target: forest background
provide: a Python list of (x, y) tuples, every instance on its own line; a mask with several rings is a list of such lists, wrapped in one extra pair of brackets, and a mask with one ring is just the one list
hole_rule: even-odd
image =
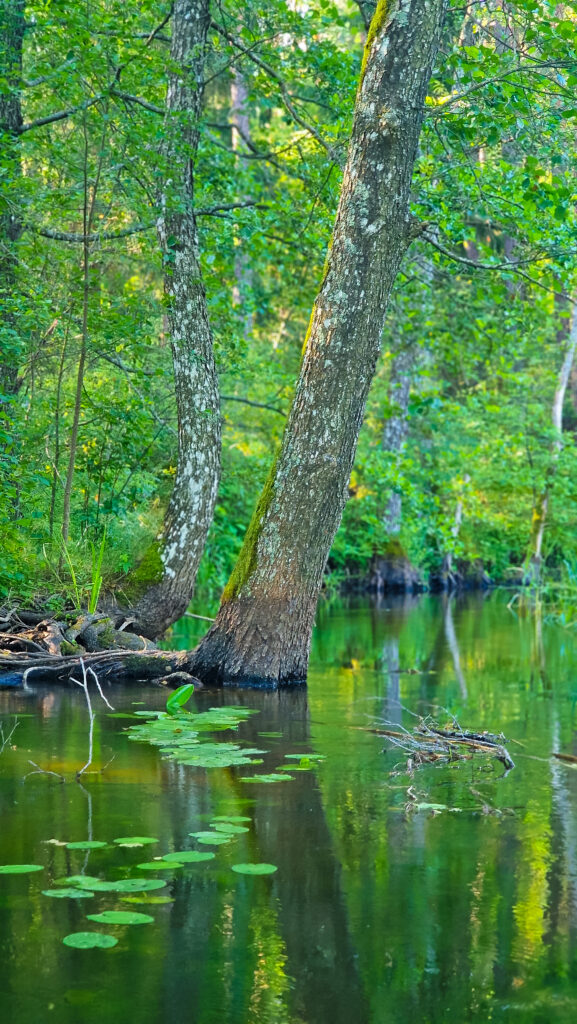
[[(374, 575), (375, 556), (404, 551), (424, 582), (459, 568), (500, 581), (547, 574), (577, 578), (576, 487), (577, 374), (573, 365), (577, 328), (572, 322), (577, 250), (575, 225), (576, 5), (518, 1), (456, 5), (448, 12), (429, 97), (413, 181), (412, 212), (423, 225), (396, 281), (342, 522), (327, 565), (327, 586)], [(0, 148), (0, 466), (0, 594), (11, 601), (56, 609), (76, 591), (89, 597), (97, 568), (107, 589), (119, 592), (161, 528), (176, 472), (178, 423), (163, 283), (170, 252), (161, 253), (155, 229), (163, 151), (171, 5), (146, 2), (0, 0)], [(217, 597), (231, 572), (254, 506), (280, 442), (296, 383), (310, 312), (320, 282), (337, 201), (363, 51), (374, 3), (276, 1), (215, 4), (207, 49), (194, 183), (200, 254), (219, 375), (223, 416), (222, 472), (216, 511), (196, 583), (200, 610)], [(23, 16), (22, 65), (14, 61), (13, 12)], [(17, 103), (22, 116), (16, 130), (10, 119)]]

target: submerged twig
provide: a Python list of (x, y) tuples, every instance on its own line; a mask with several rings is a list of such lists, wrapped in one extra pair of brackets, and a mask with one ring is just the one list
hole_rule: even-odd
[[(450, 716), (452, 720), (452, 728), (441, 728), (433, 718), (419, 718), (418, 724), (410, 732), (396, 723), (384, 722), (385, 728), (376, 728), (369, 730), (385, 737), (394, 745), (405, 751), (409, 756), (411, 768), (424, 764), (470, 759), (474, 754), (489, 755), (500, 761), (508, 772), (514, 768), (515, 764), (505, 746), (505, 737), (501, 734), (497, 735), (486, 732), (475, 732), (462, 729), (454, 717)], [(394, 724), (396, 728), (386, 728)]]

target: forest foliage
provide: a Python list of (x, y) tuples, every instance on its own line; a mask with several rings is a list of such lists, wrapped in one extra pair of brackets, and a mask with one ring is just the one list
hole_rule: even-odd
[[(373, 556), (391, 544), (385, 512), (392, 491), (403, 498), (399, 542), (425, 578), (447, 557), (481, 563), (493, 579), (505, 579), (527, 561), (539, 494), (551, 490), (543, 559), (552, 573), (577, 563), (575, 519), (577, 374), (572, 371), (563, 404), (563, 445), (556, 455), (551, 410), (570, 333), (575, 292), (576, 3), (488, 1), (450, 8), (429, 95), (414, 177), (412, 212), (422, 225), (396, 283), (342, 523), (329, 558), (328, 581), (367, 573)], [(129, 0), (32, 0), (26, 3), (22, 69), (13, 65), (5, 31), (0, 40), (0, 97), (20, 97), (23, 121), (17, 132), (0, 125), (0, 224), (19, 223), (18, 237), (0, 236), (0, 465), (0, 590), (6, 598), (55, 606), (75, 590), (88, 603), (97, 575), (122, 594), (123, 581), (160, 529), (176, 470), (177, 415), (162, 285), (163, 267), (155, 229), (163, 164), (164, 103), (169, 70), (170, 3)], [(223, 417), (222, 475), (218, 502), (198, 580), (201, 592), (217, 594), (230, 574), (254, 505), (282, 438), (335, 212), (367, 29), (375, 4), (345, 0), (297, 0), (239, 4), (229, 0), (213, 7), (194, 188), (202, 264), (221, 386)], [(397, 413), (392, 375), (399, 351), (411, 353), (406, 439), (397, 453), (382, 446), (385, 423)], [(86, 341), (68, 529), (62, 532), (82, 340)], [(241, 76), (246, 91), (244, 131), (233, 118), (231, 91), (234, 76)], [(88, 223), (88, 289), (81, 241)], [(1, 0), (0, 13), (6, 27), (10, 0)]]

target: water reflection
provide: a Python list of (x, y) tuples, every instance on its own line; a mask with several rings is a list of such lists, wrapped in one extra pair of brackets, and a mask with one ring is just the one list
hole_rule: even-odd
[[(240, 727), (243, 742), (266, 749), (262, 771), (274, 771), (290, 752), (326, 755), (317, 772), (294, 772), (293, 781), (271, 786), (242, 783), (246, 769), (195, 770), (163, 760), (156, 749), (128, 741), (122, 731), (128, 722), (100, 713), (94, 736), (96, 767), (114, 758), (104, 772), (83, 778), (83, 787), (46, 776), (25, 777), (31, 760), (62, 772), (70, 781), (85, 759), (88, 721), (83, 695), (72, 690), (0, 693), (2, 721), (22, 715), (11, 748), (0, 755), (0, 861), (45, 863), (43, 875), (0, 876), (0, 1012), (9, 1024), (38, 1024), (52, 1018), (62, 1024), (106, 1024), (131, 1019), (137, 1024), (314, 1024), (473, 1021), (570, 1022), (577, 1012), (577, 773), (549, 756), (553, 750), (575, 753), (576, 654), (571, 636), (533, 619), (515, 617), (498, 594), (485, 600), (429, 598), (336, 605), (321, 610), (308, 691), (269, 693), (204, 692), (195, 697), (200, 708), (226, 703), (249, 704), (260, 711)], [(154, 914), (155, 925), (115, 930), (120, 941), (113, 951), (81, 952), (64, 948), (60, 941), (67, 932), (86, 929), (86, 912), (130, 905), (108, 893), (93, 902), (49, 899), (40, 893), (58, 878), (80, 871), (114, 877), (136, 874), (151, 850), (111, 848), (79, 854), (45, 840), (111, 839), (132, 833), (159, 837), (158, 853), (195, 846), (188, 833), (206, 826), (214, 814), (249, 815), (250, 831), (217, 850), (215, 860), (178, 871), (165, 888), (171, 903), (133, 907)], [(427, 714), (437, 704), (456, 714), (464, 726), (506, 733), (518, 768), (504, 778), (501, 765), (475, 761), (403, 775), (400, 751), (383, 752), (383, 740), (369, 730), (378, 717), (409, 724), (400, 707)], [(130, 712), (136, 700), (162, 708), (162, 690), (115, 690), (115, 708)], [(241, 861), (266, 861), (278, 866), (276, 874), (258, 879), (234, 874), (230, 866)], [(408, 785), (422, 801), (459, 809), (439, 813), (406, 811)]]

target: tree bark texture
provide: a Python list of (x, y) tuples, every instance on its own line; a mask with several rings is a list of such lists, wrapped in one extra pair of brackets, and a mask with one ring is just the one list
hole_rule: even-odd
[(444, 0), (395, 0), (389, 5), (380, 1), (368, 34), (337, 215), (321, 287), (313, 307), (298, 384), (281, 449), (258, 502), (237, 563), (226, 588), (216, 622), (197, 649), (193, 672), (204, 680), (228, 684), (273, 686), (298, 683), (306, 678), (311, 634), (324, 567), (348, 494), (348, 485), (368, 391), (380, 348), (387, 302), (402, 258), (411, 241), (410, 186), (422, 120), (426, 90), (439, 41)]
[(3, 330), (6, 334), (0, 351), (0, 395), (12, 397), (19, 390), (18, 359), (20, 344), (18, 329), (18, 317), (14, 302), (16, 291), (18, 262), (16, 248), (23, 229), (19, 189), (22, 174), (18, 138), (22, 126), (21, 87), (23, 44), (25, 29), (25, 0), (0, 0), (0, 75), (5, 81), (0, 92), (0, 140), (5, 166), (6, 187), (9, 191), (3, 196), (0, 205), (0, 305), (3, 310)]
[(560, 340), (565, 341), (565, 352), (563, 362), (559, 371), (551, 411), (551, 418), (554, 434), (550, 465), (546, 477), (545, 486), (538, 496), (534, 505), (527, 569), (527, 581), (538, 583), (540, 579), (542, 562), (542, 551), (551, 492), (559, 460), (563, 447), (563, 409), (565, 397), (573, 366), (577, 347), (577, 322), (576, 295), (573, 305), (571, 328), (567, 339), (560, 335)]
[[(391, 455), (398, 466), (408, 432), (408, 409), (411, 386), (418, 355), (418, 343), (412, 339), (404, 344), (397, 340), (391, 367), (389, 387), (389, 402), (393, 411), (384, 424), (382, 444), (383, 451)], [(402, 524), (402, 494), (398, 491), (390, 491), (383, 517), (383, 522), (389, 537), (398, 537)]]
[(136, 601), (132, 612), (136, 631), (150, 638), (159, 637), (185, 610), (192, 598), (198, 567), (212, 519), (219, 481), (221, 441), (219, 389), (205, 293), (201, 272), (197, 226), (194, 211), (194, 163), (198, 147), (207, 32), (210, 24), (210, 0), (175, 0), (172, 22), (171, 70), (167, 89), (164, 158), (166, 172), (157, 227), (165, 272), (164, 282), (171, 341), (178, 420), (178, 458), (177, 471), (163, 532), (134, 574), (127, 593)]

